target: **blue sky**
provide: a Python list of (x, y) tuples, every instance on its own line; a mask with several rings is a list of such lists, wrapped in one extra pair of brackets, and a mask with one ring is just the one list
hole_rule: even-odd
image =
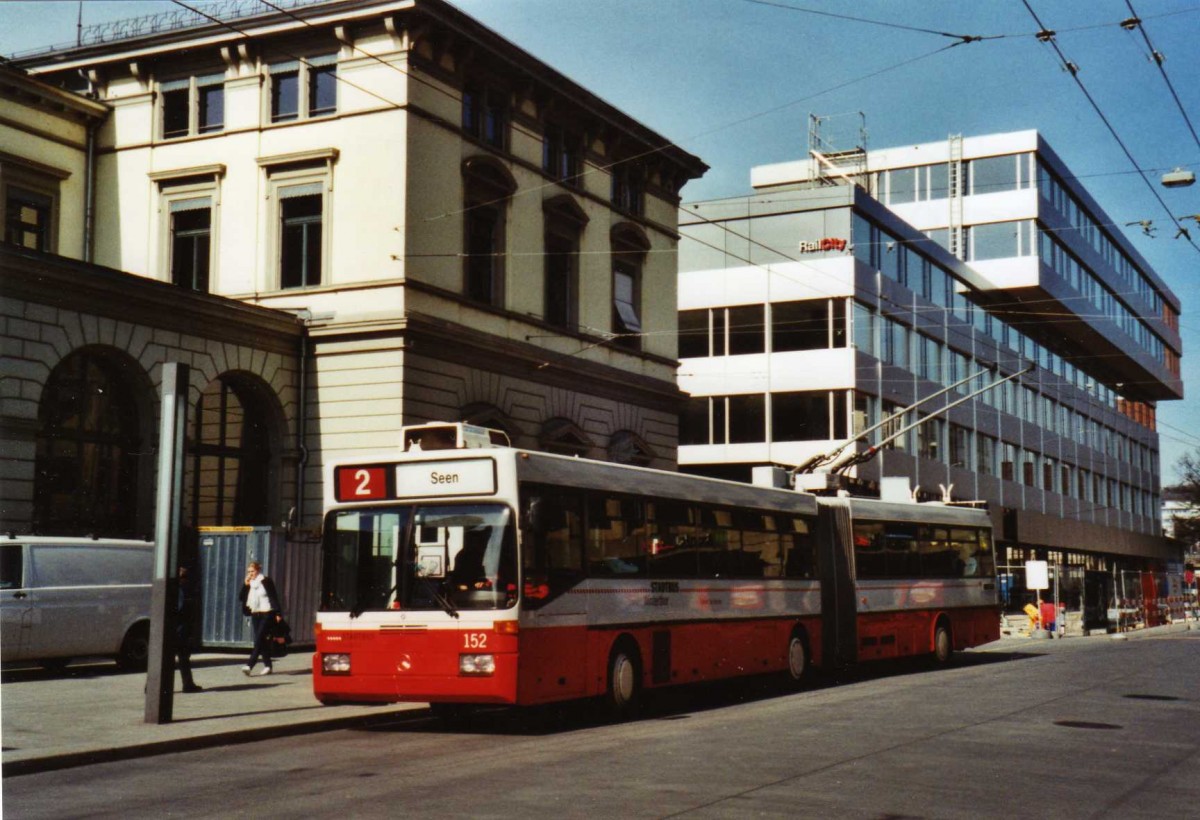
[[(1037, 128), (1183, 302), (1184, 382), (1190, 398), (1158, 406), (1165, 482), (1171, 482), (1177, 457), (1200, 444), (1200, 251), (1178, 238), (1168, 215), (1049, 46), (1033, 36), (1040, 28), (1021, 0), (571, 0), (454, 0), (456, 6), (707, 162), (712, 170), (683, 190), (686, 200), (745, 194), (752, 166), (803, 157), (807, 147), (807, 116), (864, 112), (870, 146), (883, 147), (944, 139), (950, 133), (974, 134)], [(1200, 0), (1027, 0), (1069, 60), (1078, 67), (1078, 77), (1175, 217), (1200, 213), (1200, 186), (1168, 190), (1156, 185), (1162, 172), (1180, 165), (1200, 173), (1200, 147), (1150, 56), (1142, 31), (1165, 58), (1163, 66), (1193, 127), (1200, 130)], [(78, 2), (10, 2), (0, 3), (0, 55), (74, 40)], [(83, 3), (84, 25), (176, 8), (164, 0)], [(1131, 16), (1130, 4), (1143, 23), (1142, 30), (1124, 30), (1119, 23)], [(1153, 238), (1125, 223), (1153, 219)], [(1193, 241), (1200, 247), (1200, 221), (1190, 220)], [(949, 35), (997, 37), (970, 43)]]

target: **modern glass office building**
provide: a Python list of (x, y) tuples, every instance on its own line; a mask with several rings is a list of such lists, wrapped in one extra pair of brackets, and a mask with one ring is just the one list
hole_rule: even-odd
[[(1092, 573), (1159, 568), (1173, 557), (1161, 535), (1159, 446), (1155, 425), (1156, 402), (1181, 398), (1179, 301), (1038, 134), (1030, 131), (940, 142), (849, 157), (815, 159), (754, 168), (752, 195), (685, 205), (680, 217), (680, 386), (690, 397), (681, 427), (680, 466), (686, 471), (750, 481), (753, 466), (797, 466), (883, 421), (884, 426), (855, 445), (859, 452), (880, 444), (878, 455), (846, 471), (854, 494), (876, 494), (882, 477), (906, 475), (922, 497), (987, 501), (995, 517), (1003, 562), (1014, 567), (1033, 557)], [(899, 416), (887, 418), (955, 383), (957, 388)], [(998, 385), (938, 415), (935, 411), (997, 381)], [(897, 439), (884, 439), (929, 416)]]

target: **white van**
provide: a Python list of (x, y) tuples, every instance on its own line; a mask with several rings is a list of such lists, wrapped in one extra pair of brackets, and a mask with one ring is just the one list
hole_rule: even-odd
[(0, 535), (0, 658), (3, 662), (36, 661), (49, 669), (61, 669), (73, 658), (113, 656), (124, 669), (144, 668), (148, 655), (151, 589), (153, 573), (154, 543), (129, 540)]

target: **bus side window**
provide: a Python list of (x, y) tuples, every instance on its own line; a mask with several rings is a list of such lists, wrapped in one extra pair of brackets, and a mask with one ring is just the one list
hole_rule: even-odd
[(805, 519), (781, 517), (780, 522), (783, 533), (784, 545), (787, 549), (786, 568), (787, 577), (794, 578), (815, 579), (818, 574), (817, 552), (810, 525)]
[(597, 494), (588, 497), (586, 532), (588, 571), (592, 576), (623, 577), (644, 575), (646, 571), (646, 560), (642, 534), (644, 527), (637, 504), (620, 498)]

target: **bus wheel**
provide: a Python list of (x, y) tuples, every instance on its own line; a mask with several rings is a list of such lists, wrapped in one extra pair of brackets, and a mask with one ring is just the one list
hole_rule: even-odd
[(787, 659), (786, 680), (790, 687), (798, 687), (803, 684), (807, 674), (809, 664), (808, 651), (804, 631), (798, 627), (791, 634), (787, 649)]
[(932, 658), (936, 665), (941, 666), (949, 664), (952, 658), (953, 650), (952, 636), (948, 625), (945, 620), (940, 620), (935, 629)]
[(147, 669), (149, 654), (149, 625), (145, 623), (139, 623), (130, 628), (123, 641), (117, 660), (118, 665), (122, 670), (131, 671), (138, 671)]
[(608, 684), (605, 698), (607, 710), (612, 718), (618, 720), (629, 719), (636, 711), (641, 694), (640, 661), (636, 647), (628, 640), (620, 640), (614, 647), (610, 655), (608, 667)]

